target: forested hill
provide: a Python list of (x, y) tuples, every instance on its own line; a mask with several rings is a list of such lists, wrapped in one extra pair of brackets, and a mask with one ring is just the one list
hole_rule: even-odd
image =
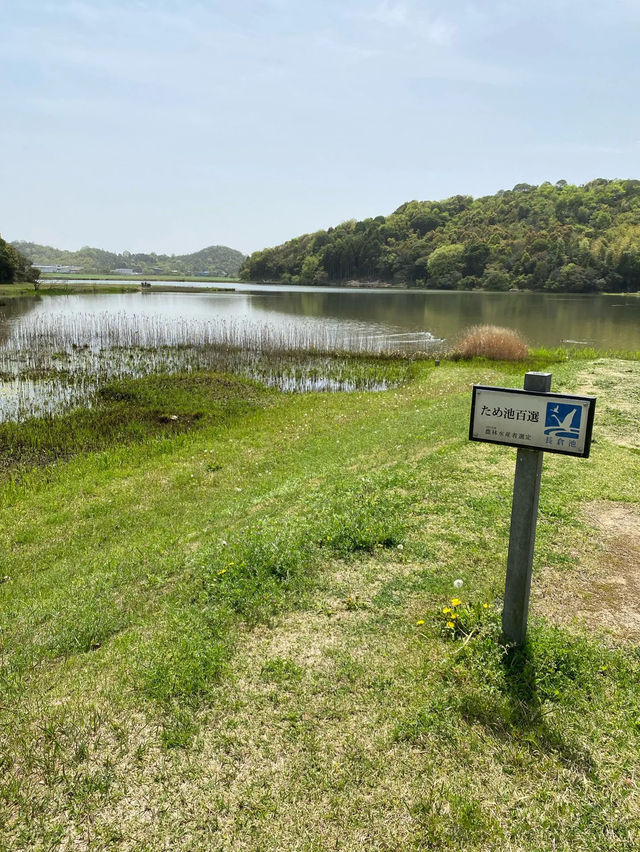
[(334, 228), (299, 237), (282, 245), (253, 253), (242, 266), (241, 277), (247, 280), (315, 284), (356, 282), (384, 283), (442, 289), (471, 289), (504, 290), (512, 288), (559, 291), (640, 291), (640, 180), (596, 180), (582, 186), (569, 185), (564, 181), (539, 185), (519, 184), (512, 189), (477, 199), (460, 195), (441, 201), (408, 201), (389, 216), (347, 221)]
[(81, 271), (87, 273), (108, 273), (118, 269), (130, 269), (140, 274), (195, 275), (205, 272), (212, 276), (236, 277), (245, 255), (238, 251), (225, 246), (210, 246), (192, 254), (180, 255), (165, 255), (124, 252), (120, 254), (110, 252), (96, 248), (85, 247), (77, 251), (66, 251), (25, 241), (15, 241), (11, 244), (36, 265), (48, 266), (55, 265), (81, 267)]

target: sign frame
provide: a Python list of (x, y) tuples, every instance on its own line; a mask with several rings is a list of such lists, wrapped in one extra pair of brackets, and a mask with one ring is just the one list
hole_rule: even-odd
[[(479, 442), (514, 447), (521, 449), (553, 453), (559, 455), (588, 458), (590, 453), (596, 402), (597, 398), (592, 396), (535, 391), (517, 388), (511, 388), (474, 384), (473, 389), (470, 421), (469, 428), (469, 440)], [(583, 450), (578, 452), (539, 445), (531, 445), (508, 440), (491, 437), (480, 437), (474, 436), (473, 431), (477, 397), (477, 391), (492, 391), (519, 396), (543, 398), (547, 401), (556, 400), (560, 403), (588, 403), (586, 425)]]

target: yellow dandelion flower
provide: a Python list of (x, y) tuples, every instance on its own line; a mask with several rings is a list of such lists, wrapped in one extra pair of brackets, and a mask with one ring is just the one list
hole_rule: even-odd
[(454, 620), (458, 618), (458, 615), (456, 613), (452, 613), (450, 617), (451, 620)]
[(451, 629), (455, 628), (455, 625), (453, 621), (448, 621), (446, 625), (446, 627)]
[(421, 619), (416, 622), (417, 625), (423, 625), (425, 623), (424, 620)]
[(451, 601), (452, 606), (456, 607), (460, 605), (461, 604), (461, 600), (457, 598), (452, 598)]
[(452, 612), (451, 608), (449, 607), (445, 607), (442, 609), (442, 613), (444, 614), (448, 614)]
[(488, 604), (487, 603), (482, 603), (484, 604), (482, 605), (484, 609), (485, 607), (485, 609), (488, 608)]
[(225, 574), (227, 569), (222, 569), (217, 572), (218, 574), (218, 576)]

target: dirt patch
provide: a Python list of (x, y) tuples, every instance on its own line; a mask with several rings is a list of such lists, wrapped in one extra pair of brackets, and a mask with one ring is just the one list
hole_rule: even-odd
[(640, 362), (626, 361), (611, 359), (600, 359), (590, 364), (589, 369), (581, 372), (577, 378), (579, 387), (577, 392), (598, 397), (593, 434), (608, 439), (619, 445), (640, 448)]
[(566, 571), (560, 572), (546, 567), (536, 596), (536, 607), (555, 621), (565, 624), (569, 613), (571, 618), (589, 628), (607, 633), (618, 639), (640, 641), (640, 508), (634, 505), (603, 502), (595, 502), (588, 505), (584, 512), (586, 522), (592, 527), (594, 534), (585, 544), (584, 551), (573, 550), (573, 554), (576, 558), (577, 570), (570, 575)]

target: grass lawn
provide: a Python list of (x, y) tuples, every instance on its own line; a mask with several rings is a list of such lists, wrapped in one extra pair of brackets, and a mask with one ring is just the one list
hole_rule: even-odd
[(640, 362), (602, 358), (554, 364), (554, 390), (598, 395), (592, 455), (586, 460), (547, 455), (544, 465), (528, 645), (519, 653), (505, 653), (499, 639), (515, 449), (467, 442), (472, 383), (521, 387), (524, 367), (470, 363), (417, 364), (406, 384), (381, 393), (284, 395), (239, 379), (211, 374), (133, 380), (110, 384), (94, 410), (0, 430), (0, 613), (0, 849), (5, 850), (410, 850), (621, 850), (640, 844), (640, 586)]

